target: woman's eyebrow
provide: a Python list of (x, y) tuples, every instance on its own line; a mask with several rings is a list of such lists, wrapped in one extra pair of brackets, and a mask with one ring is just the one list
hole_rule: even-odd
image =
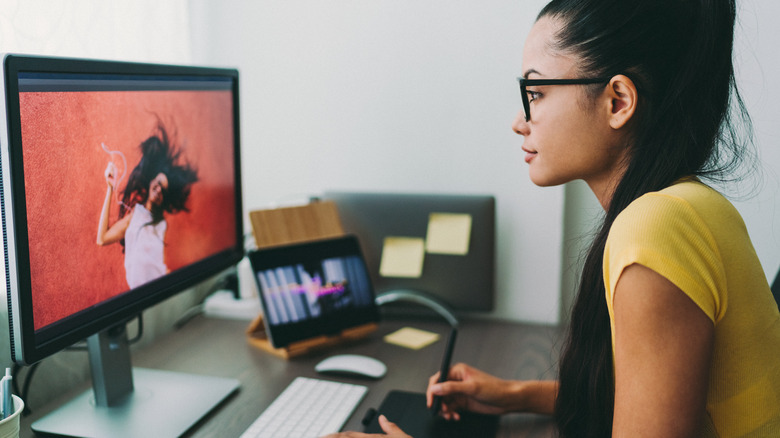
[(535, 69), (532, 68), (523, 73), (523, 77), (527, 79), (529, 75), (535, 73), (541, 75), (541, 73)]

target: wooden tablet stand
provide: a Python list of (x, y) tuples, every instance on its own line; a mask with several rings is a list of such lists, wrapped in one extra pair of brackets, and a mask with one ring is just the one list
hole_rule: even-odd
[(378, 325), (375, 323), (371, 323), (350, 328), (335, 336), (326, 336), (324, 335), (309, 339), (292, 343), (283, 348), (274, 348), (266, 334), (262, 315), (259, 315), (250, 325), (247, 330), (248, 340), (250, 344), (275, 355), (287, 359), (292, 358), (335, 346), (354, 342), (364, 338), (377, 329)]
[[(316, 201), (307, 205), (255, 211), (249, 213), (257, 248), (259, 249), (338, 237), (345, 235), (335, 203), (331, 201)], [(248, 341), (252, 345), (283, 358), (287, 359), (306, 354), (310, 352), (361, 339), (377, 329), (378, 324), (372, 323), (350, 328), (335, 336), (321, 336), (293, 343), (283, 348), (275, 348), (271, 343), (266, 333), (262, 315), (259, 315), (250, 325), (247, 330)]]

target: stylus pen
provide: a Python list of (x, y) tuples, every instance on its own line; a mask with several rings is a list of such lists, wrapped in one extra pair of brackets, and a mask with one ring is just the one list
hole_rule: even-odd
[[(446, 381), (448, 376), (452, 356), (457, 334), (457, 328), (453, 327), (450, 333), (442, 363), (438, 383)], [(434, 416), (439, 414), (441, 407), (441, 396), (434, 396), (432, 403), (431, 409)]]
[(14, 411), (11, 386), (12, 380), (11, 372), (10, 368), (6, 368), (5, 375), (0, 382), (0, 409), (2, 412), (2, 419), (9, 417)]

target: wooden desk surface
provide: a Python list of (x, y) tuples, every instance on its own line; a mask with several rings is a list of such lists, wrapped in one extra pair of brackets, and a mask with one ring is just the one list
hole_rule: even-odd
[[(192, 437), (238, 437), (296, 376), (327, 378), (366, 385), (370, 390), (346, 425), (346, 429), (362, 431), (361, 419), (369, 408), (378, 406), (390, 389), (424, 392), (429, 376), (438, 371), (449, 327), (444, 323), (416, 320), (386, 320), (381, 323), (378, 330), (364, 341), (302, 358), (284, 360), (249, 345), (245, 336), (246, 322), (198, 317), (181, 329), (159, 339), (152, 346), (133, 352), (133, 366), (235, 378), (241, 381), (240, 389), (205, 418), (186, 435)], [(462, 321), (452, 363), (463, 361), (500, 377), (510, 379), (552, 379), (555, 375), (554, 365), (558, 355), (559, 329), (548, 327), (482, 320)], [(387, 375), (379, 381), (317, 375), (313, 368), (319, 360), (336, 353), (366, 354), (384, 361), (388, 367)], [(553, 425), (548, 417), (528, 414), (516, 414), (502, 417), (500, 437), (553, 437)], [(420, 350), (411, 350), (382, 342), (383, 336), (405, 326), (409, 326), (440, 333), (441, 341)], [(76, 391), (35, 410), (34, 415), (22, 419), (21, 437), (33, 437), (30, 424), (65, 400), (80, 393)]]

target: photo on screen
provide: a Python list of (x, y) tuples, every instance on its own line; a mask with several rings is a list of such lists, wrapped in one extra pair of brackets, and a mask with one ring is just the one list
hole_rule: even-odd
[(159, 278), (235, 245), (234, 155), (233, 104), (230, 89), (99, 89), (58, 87), (56, 78), (45, 88), (27, 87), (20, 94), (20, 115), (22, 136), (31, 286), (35, 329), (41, 329)]

